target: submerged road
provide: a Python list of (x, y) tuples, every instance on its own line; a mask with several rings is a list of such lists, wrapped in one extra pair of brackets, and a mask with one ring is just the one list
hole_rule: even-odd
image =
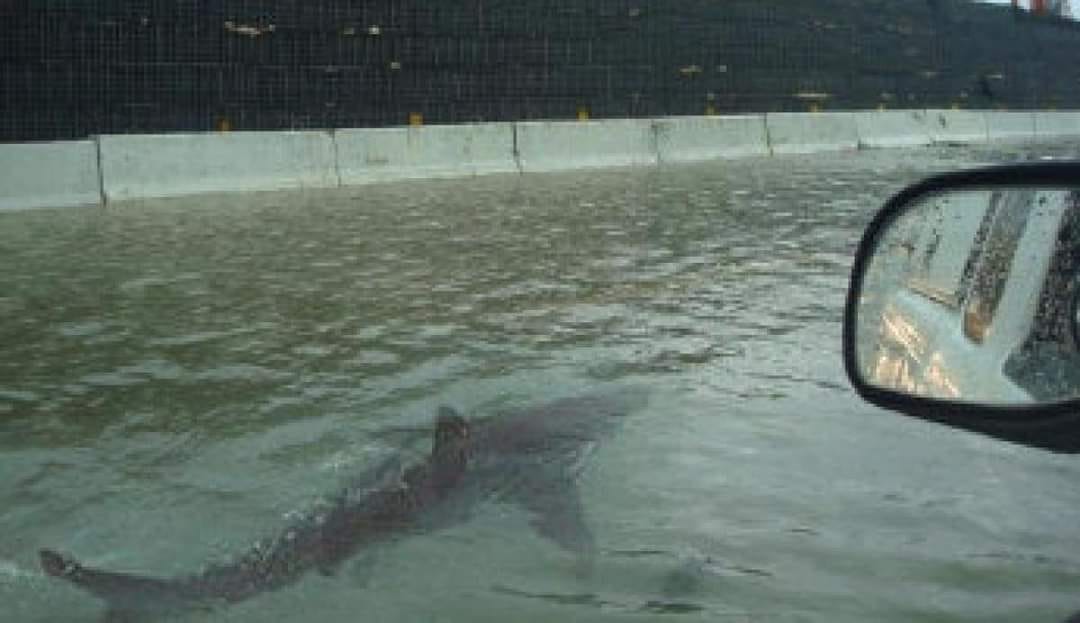
[(862, 404), (848, 388), (840, 363), (840, 321), (850, 262), (862, 229), (885, 198), (926, 174), (963, 166), (1076, 153), (1070, 145), (1028, 147), (940, 148), (784, 157), (673, 167), (392, 184), (321, 192), (227, 196), (0, 214), (0, 593), (4, 621), (95, 621), (101, 604), (39, 572), (35, 555), (40, 546), (75, 552), (86, 564), (167, 576), (190, 573), (271, 534), (398, 448), (422, 457), (426, 439), (408, 431), (429, 424), (440, 403), (478, 415), (624, 384), (650, 389), (650, 404), (595, 450), (580, 483), (581, 499), (598, 547), (593, 574), (584, 577), (568, 554), (524, 529), (528, 516), (494, 499), (454, 529), (379, 548), (330, 577), (314, 575), (290, 588), (205, 617), (209, 620), (406, 621), (592, 621), (677, 613), (690, 620), (819, 621), (1059, 621), (1080, 607), (1079, 463), (891, 415)]

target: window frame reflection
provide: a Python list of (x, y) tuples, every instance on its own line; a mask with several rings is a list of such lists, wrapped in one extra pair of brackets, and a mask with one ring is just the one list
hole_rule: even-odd
[[(1078, 191), (1062, 189), (970, 189), (960, 193), (927, 195), (908, 207), (875, 252), (875, 262), (902, 248), (906, 257), (901, 267), (892, 269), (896, 292), (868, 315), (877, 319), (874, 338), (861, 329), (863, 340), (873, 344), (873, 353), (862, 348), (863, 373), (873, 384), (911, 394), (941, 399), (1020, 404), (1080, 395), (1080, 364), (1074, 382), (1032, 392), (1035, 367), (1046, 357), (1028, 357), (1026, 368), (1016, 353), (1034, 353), (1029, 346), (1039, 329), (1040, 318), (1032, 301), (1042, 292), (1042, 300), (1056, 295), (1048, 274), (1070, 272), (1055, 268), (1034, 251), (1048, 235), (1058, 240), (1063, 214), (1076, 212)], [(1080, 249), (1073, 254), (1072, 267), (1080, 269)], [(1033, 214), (1041, 218), (1040, 226), (1029, 232)], [(1080, 242), (1080, 219), (1074, 219), (1078, 226), (1072, 237)]]

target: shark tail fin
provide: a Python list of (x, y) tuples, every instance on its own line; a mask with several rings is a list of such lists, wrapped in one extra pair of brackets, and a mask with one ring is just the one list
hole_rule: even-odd
[(100, 570), (85, 566), (73, 558), (49, 549), (41, 549), (39, 553), (41, 567), (47, 575), (64, 580), (104, 600), (108, 606), (105, 622), (130, 623), (161, 619), (161, 614), (186, 610), (201, 606), (197, 595), (186, 589), (182, 583), (137, 575)]
[[(50, 549), (41, 549), (39, 553), (40, 563), (43, 571), (49, 576), (65, 580), (83, 588), (90, 590), (81, 577), (85, 567), (74, 558)], [(142, 621), (135, 613), (117, 608), (111, 604), (101, 619), (101, 623), (139, 623)]]
[(80, 564), (72, 558), (61, 554), (53, 550), (47, 549), (43, 549), (39, 551), (41, 567), (46, 574), (53, 577), (74, 581), (74, 576), (83, 568)]

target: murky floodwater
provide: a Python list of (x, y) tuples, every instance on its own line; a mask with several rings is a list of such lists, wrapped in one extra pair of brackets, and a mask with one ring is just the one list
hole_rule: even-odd
[(878, 411), (860, 402), (848, 388), (840, 362), (840, 320), (850, 261), (861, 230), (886, 196), (931, 171), (1062, 151), (1058, 149), (975, 150), (939, 149), (716, 163), (689, 167), (400, 184), (319, 193), (188, 199), (93, 209), (0, 214), (0, 621), (94, 621), (102, 603), (39, 572), (36, 551), (54, 546), (97, 566), (163, 575), (185, 574), (244, 549), (397, 448), (426, 449), (408, 429), (428, 424), (439, 403), (478, 415), (615, 386), (646, 387), (651, 399), (594, 453), (581, 481), (583, 501), (600, 550), (592, 575), (582, 575), (571, 556), (534, 534), (523, 511), (492, 501), (468, 522), (381, 548), (373, 570), (357, 563), (328, 578), (314, 572), (297, 585), (193, 621), (507, 621), (650, 619), (801, 621), (1058, 621), (1080, 606), (1080, 461), (1011, 446)]

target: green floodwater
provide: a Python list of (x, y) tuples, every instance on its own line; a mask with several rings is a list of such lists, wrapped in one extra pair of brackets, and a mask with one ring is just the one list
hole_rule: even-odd
[(1080, 461), (1013, 446), (878, 411), (861, 402), (849, 389), (840, 362), (840, 323), (850, 261), (863, 227), (884, 198), (928, 172), (981, 163), (1072, 152), (1061, 145), (1029, 148), (937, 149), (821, 155), (664, 168), (392, 184), (327, 192), (262, 194), (133, 203), (101, 209), (41, 210), (0, 215), (0, 621), (96, 621), (102, 603), (38, 572), (35, 553), (43, 546), (71, 552), (92, 565), (165, 576), (192, 572), (267, 537), (392, 451), (424, 452), (410, 429), (426, 426), (440, 403), (479, 415), (618, 385), (646, 387), (651, 400), (596, 450), (582, 478), (583, 502), (601, 551), (593, 574), (583, 578), (568, 555), (535, 535), (522, 511), (492, 501), (472, 521), (381, 548), (373, 570), (359, 564), (191, 621), (566, 621), (679, 619), (756, 621), (1060, 621), (1080, 607)]

